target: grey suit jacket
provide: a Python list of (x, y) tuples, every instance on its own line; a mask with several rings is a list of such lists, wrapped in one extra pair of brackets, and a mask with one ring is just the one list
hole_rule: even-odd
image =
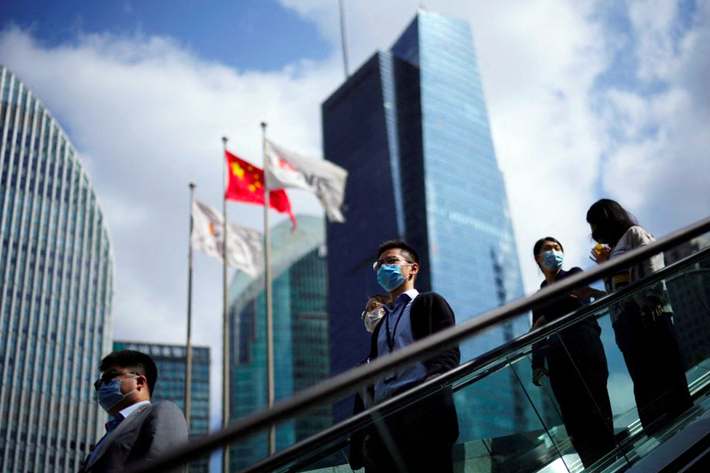
[[(147, 404), (139, 408), (119, 424), (99, 447), (99, 451), (91, 463), (82, 465), (81, 473), (116, 473), (124, 471), (128, 466), (132, 466), (147, 460), (154, 460), (188, 441), (188, 434), (186, 422), (183, 414), (176, 405), (168, 401), (163, 401), (153, 404)], [(177, 472), (183, 472), (183, 467), (170, 471)]]

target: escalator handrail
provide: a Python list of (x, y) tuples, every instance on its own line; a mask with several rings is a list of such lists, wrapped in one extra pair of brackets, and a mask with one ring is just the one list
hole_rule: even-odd
[[(622, 300), (643, 287), (653, 284), (710, 255), (709, 246), (671, 265), (666, 266), (643, 279), (627, 286), (616, 292), (603, 297), (534, 331), (529, 332), (457, 367), (434, 380), (422, 384), (365, 411), (286, 448), (238, 472), (241, 473), (259, 473), (271, 471), (282, 466), (306, 453), (352, 433), (361, 428), (373, 424), (372, 414), (384, 417), (400, 409), (405, 405), (419, 400), (423, 395), (435, 393), (451, 385), (454, 393), (486, 377), (527, 354), (528, 350), (520, 351), (526, 347), (531, 347), (534, 343), (543, 340), (553, 333), (564, 329), (589, 317), (597, 317), (599, 312), (610, 305)], [(481, 372), (479, 376), (474, 376), (461, 384), (452, 385), (456, 381), (477, 371)], [(341, 443), (333, 450), (343, 449), (347, 441)], [(494, 365), (498, 360), (502, 360), (499, 366)]]
[[(256, 411), (232, 423), (221, 430), (202, 438), (193, 440), (188, 444), (153, 461), (145, 462), (128, 469), (125, 473), (145, 473), (164, 470), (184, 464), (197, 457), (208, 454), (214, 450), (267, 429), (271, 425), (288, 420), (313, 407), (337, 399), (369, 384), (379, 377), (404, 365), (418, 361), (455, 346), (478, 333), (508, 321), (519, 315), (539, 306), (544, 305), (578, 287), (587, 285), (615, 273), (704, 233), (710, 231), (710, 218), (706, 218), (647, 245), (636, 249), (593, 268), (560, 281), (534, 294), (514, 301), (440, 332), (435, 333), (409, 346), (366, 364), (350, 370), (278, 402), (274, 406)], [(440, 383), (439, 378), (429, 381), (434, 384)]]

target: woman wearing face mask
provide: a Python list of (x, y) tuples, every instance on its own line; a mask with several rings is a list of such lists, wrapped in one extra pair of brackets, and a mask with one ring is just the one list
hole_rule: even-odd
[[(634, 394), (641, 423), (646, 434), (652, 434), (692, 406), (683, 364), (675, 334), (672, 319), (672, 310), (663, 280), (636, 292), (609, 309), (617, 343), (623, 355), (630, 375), (634, 384)], [(592, 238), (598, 242), (610, 246), (600, 251), (592, 251), (591, 259), (600, 264), (655, 241), (619, 203), (608, 199), (601, 199), (589, 208), (586, 218), (592, 231)], [(609, 292), (615, 291), (642, 278), (665, 266), (662, 252), (607, 279), (605, 283)]]
[[(573, 445), (584, 465), (588, 467), (615, 447), (613, 431), (611, 406), (607, 389), (608, 368), (605, 353), (600, 337), (601, 330), (595, 318), (589, 317), (549, 337), (544, 348), (541, 343), (534, 344), (532, 357), (533, 383), (540, 387), (540, 378), (547, 373), (554, 394), (560, 407), (563, 422)], [(536, 261), (545, 277), (540, 289), (582, 271), (578, 266), (566, 271), (562, 269), (564, 254), (562, 244), (553, 237), (545, 237), (536, 242), (533, 252)], [(577, 310), (587, 303), (589, 296), (599, 297), (603, 292), (590, 288), (585, 289), (561, 298), (533, 311), (533, 330)]]
[(381, 320), (385, 313), (384, 305), (388, 303), (390, 298), (389, 295), (383, 294), (376, 294), (368, 299), (365, 309), (362, 313), (361, 316), (364, 322), (365, 328), (368, 333), (372, 333), (376, 327), (377, 323)]

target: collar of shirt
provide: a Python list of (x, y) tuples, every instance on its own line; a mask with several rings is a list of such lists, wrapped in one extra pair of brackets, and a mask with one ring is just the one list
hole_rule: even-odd
[(391, 309), (387, 304), (383, 305), (387, 313), (388, 314), (392, 312), (397, 309), (397, 308), (402, 302), (407, 303), (417, 297), (419, 293), (417, 289), (411, 289), (399, 295), (395, 301), (394, 305)]
[(150, 401), (146, 400), (147, 401), (143, 401), (136, 403), (121, 410), (120, 413), (124, 418), (128, 418), (128, 416), (137, 410), (141, 406), (146, 404), (150, 404)]

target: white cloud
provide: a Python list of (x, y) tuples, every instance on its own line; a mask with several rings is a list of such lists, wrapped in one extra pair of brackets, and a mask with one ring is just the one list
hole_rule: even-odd
[(678, 18), (677, 13), (678, 3), (665, 0), (635, 0), (628, 2), (629, 16), (634, 28), (636, 36), (636, 57), (639, 62), (638, 76), (644, 79), (666, 78), (669, 73), (669, 67), (672, 63), (674, 54), (673, 49), (673, 41), (674, 37), (672, 29)]
[(555, 236), (563, 242), (570, 264), (588, 266), (589, 231), (584, 218), (586, 210), (595, 198), (594, 184), (598, 176), (601, 141), (589, 103), (588, 92), (595, 78), (606, 66), (606, 60), (596, 39), (599, 33), (597, 26), (586, 20), (587, 11), (573, 3), (555, 2), (556, 8), (549, 2), (520, 2), (505, 12), (501, 11), (489, 12), (491, 18), (476, 16), (471, 19), (478, 51), (494, 141), (501, 168), (505, 176), (527, 292), (538, 286), (540, 276), (531, 255), (532, 246), (537, 239), (547, 235)]
[[(37, 43), (29, 32), (11, 27), (0, 34), (0, 60), (36, 93), (67, 131), (89, 171), (111, 231), (116, 261), (116, 292), (114, 312), (115, 339), (184, 344), (185, 337), (189, 203), (188, 181), (197, 182), (197, 197), (219, 207), (221, 196), (222, 135), (230, 136), (229, 149), (258, 165), (261, 161), (261, 121), (268, 121), (270, 137), (306, 155), (320, 156), (320, 103), (341, 77), (340, 69), (330, 63), (296, 63), (276, 73), (241, 72), (216, 63), (204, 62), (170, 39), (156, 37), (96, 35), (79, 36), (75, 43), (49, 47)], [(193, 344), (212, 346), (213, 411), (219, 412), (221, 381), (221, 335), (221, 299), (221, 266), (203, 255), (195, 255)], [(260, 207), (229, 203), (230, 221), (260, 228), (263, 212)], [(295, 212), (320, 213), (320, 207), (314, 197), (299, 191), (290, 193)]]
[[(606, 127), (617, 135), (610, 142), (602, 182), (604, 189), (635, 212), (642, 223), (658, 234), (664, 234), (708, 216), (710, 212), (710, 189), (707, 185), (707, 177), (710, 173), (710, 162), (707, 158), (707, 151), (710, 147), (710, 90), (705, 76), (710, 67), (710, 2), (698, 2), (698, 8), (690, 27), (684, 36), (680, 38), (677, 5), (664, 16), (677, 21), (653, 19), (657, 5), (643, 1), (633, 5), (631, 17), (634, 35), (638, 38), (636, 54), (643, 59), (637, 73), (641, 82), (651, 78), (664, 80), (664, 88), (651, 94), (632, 90), (609, 90), (604, 96), (606, 113), (603, 118)], [(658, 45), (659, 54), (650, 54), (651, 44)], [(673, 41), (679, 42), (677, 49), (667, 45)]]

